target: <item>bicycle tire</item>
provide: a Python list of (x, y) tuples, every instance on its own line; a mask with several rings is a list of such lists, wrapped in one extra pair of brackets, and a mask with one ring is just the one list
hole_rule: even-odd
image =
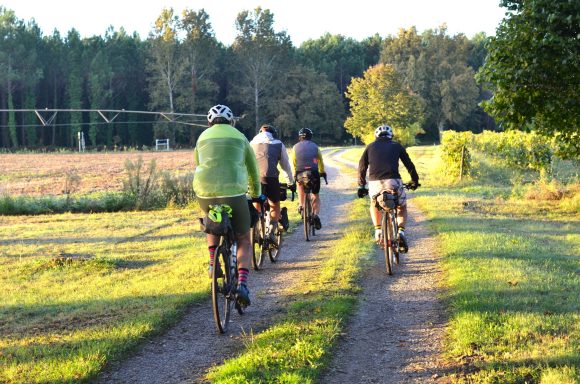
[(228, 327), (232, 306), (235, 300), (233, 293), (234, 282), (231, 274), (232, 270), (230, 263), (229, 251), (225, 251), (225, 243), (223, 243), (216, 249), (215, 258), (216, 265), (219, 263), (223, 272), (223, 277), (217, 278), (219, 268), (213, 268), (212, 279), (212, 304), (214, 319), (218, 332), (222, 334), (226, 332)]
[(258, 271), (263, 267), (264, 251), (263, 252), (265, 234), (265, 230), (262, 215), (251, 232), (252, 232), (252, 265), (254, 270)]
[(392, 240), (392, 235), (390, 234), (391, 228), (389, 224), (389, 217), (387, 212), (383, 212), (382, 215), (381, 225), (383, 244), (383, 248), (385, 259), (385, 263), (386, 271), (388, 275), (393, 275), (393, 267), (391, 263), (391, 255), (392, 249), (390, 244)]
[(276, 262), (279, 256), (281, 245), (282, 247), (282, 232), (278, 227), (275, 231), (275, 242), (274, 246), (270, 246), (268, 252), (269, 257), (271, 262)]
[(309, 201), (310, 214), (309, 217), (310, 224), (309, 226), (311, 234), (311, 237), (315, 236), (315, 230), (316, 230), (315, 226), (313, 210), (312, 203), (310, 199)]
[(396, 211), (394, 212), (392, 216), (393, 224), (394, 242), (393, 251), (394, 259), (394, 263), (398, 265), (400, 261), (400, 245), (398, 235), (398, 229), (397, 216)]
[(311, 215), (310, 208), (310, 204), (309, 202), (310, 198), (310, 194), (308, 193), (306, 194), (305, 195), (305, 200), (303, 210), (303, 216), (304, 236), (306, 241), (310, 241), (309, 236), (310, 216)]

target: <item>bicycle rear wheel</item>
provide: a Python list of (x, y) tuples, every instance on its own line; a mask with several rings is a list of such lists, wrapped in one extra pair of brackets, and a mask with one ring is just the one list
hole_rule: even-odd
[[(212, 276), (212, 301), (213, 313), (216, 326), (219, 333), (225, 333), (228, 327), (231, 311), (235, 300), (233, 278), (231, 274), (232, 272), (230, 261), (230, 250), (225, 248), (226, 243), (223, 243), (216, 249), (214, 265)], [(224, 276), (219, 276), (220, 270)], [(216, 267), (219, 263), (220, 267)]]
[(263, 247), (265, 235), (265, 227), (263, 221), (263, 217), (261, 217), (255, 225), (251, 232), (252, 238), (252, 245), (253, 249), (252, 256), (252, 265), (254, 270), (260, 270), (263, 265), (263, 254), (264, 256)]
[(305, 240), (309, 242), (310, 229), (311, 221), (310, 217), (311, 215), (310, 198), (310, 194), (306, 194), (305, 196), (305, 200), (303, 210), (303, 218), (304, 232)]
[(270, 245), (268, 252), (271, 262), (276, 262), (277, 259), (279, 255), (281, 246), (282, 244), (282, 233), (280, 229), (281, 228), (276, 228), (275, 231), (275, 243)]
[(391, 256), (392, 250), (391, 244), (392, 240), (392, 229), (390, 225), (389, 215), (387, 212), (383, 212), (382, 217), (381, 230), (382, 228), (383, 249), (385, 258), (386, 270), (388, 275), (393, 275), (393, 268), (391, 260), (392, 260)]
[(398, 215), (394, 214), (392, 216), (394, 239), (393, 249), (394, 263), (398, 265), (400, 261), (400, 250), (401, 248), (398, 235), (398, 229), (397, 216)]

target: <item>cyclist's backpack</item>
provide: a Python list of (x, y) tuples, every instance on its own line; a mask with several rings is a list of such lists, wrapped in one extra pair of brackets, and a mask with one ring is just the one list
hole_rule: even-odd
[(232, 213), (232, 208), (228, 205), (211, 205), (209, 211), (204, 218), (200, 218), (200, 224), (202, 229), (204, 233), (212, 234), (217, 236), (221, 236), (226, 235), (228, 231), (231, 226), (231, 222), (230, 217)]

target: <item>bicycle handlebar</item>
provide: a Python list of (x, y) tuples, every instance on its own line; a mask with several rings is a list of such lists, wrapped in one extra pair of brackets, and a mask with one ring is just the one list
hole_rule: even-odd
[[(408, 190), (414, 190), (418, 188), (422, 184), (412, 182), (408, 182), (403, 184), (403, 187)], [(357, 191), (357, 192), (358, 197), (361, 198), (368, 195), (369, 193), (369, 189), (361, 185)]]

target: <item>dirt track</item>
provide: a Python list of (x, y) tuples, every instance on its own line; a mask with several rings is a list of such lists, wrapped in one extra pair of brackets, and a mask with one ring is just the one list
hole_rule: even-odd
[[(337, 347), (335, 357), (326, 375), (321, 379), (321, 383), (387, 383), (432, 382), (437, 371), (437, 362), (444, 321), (442, 308), (437, 298), (440, 275), (433, 239), (426, 228), (425, 219), (417, 210), (411, 207), (408, 231), (412, 249), (396, 268), (394, 277), (385, 276), (381, 253), (376, 254), (377, 266), (369, 270), (364, 279), (360, 307), (349, 326), (346, 335)], [(121, 363), (113, 365), (99, 377), (99, 383), (202, 383), (207, 369), (222, 362), (244, 346), (244, 338), (269, 326), (273, 317), (284, 312), (284, 295), (286, 290), (318, 267), (317, 249), (330, 247), (346, 224), (344, 220), (348, 201), (352, 199), (355, 186), (352, 176), (340, 175), (337, 168), (328, 160), (329, 185), (322, 188), (323, 211), (321, 215), (323, 228), (312, 242), (305, 243), (299, 230), (287, 237), (279, 260), (275, 265), (266, 260), (265, 271), (251, 272), (250, 281), (252, 304), (242, 318), (235, 313), (227, 336), (216, 335), (209, 301), (191, 308), (181, 321), (169, 331), (149, 341), (131, 357)], [(221, 348), (212, 348), (218, 341)]]

